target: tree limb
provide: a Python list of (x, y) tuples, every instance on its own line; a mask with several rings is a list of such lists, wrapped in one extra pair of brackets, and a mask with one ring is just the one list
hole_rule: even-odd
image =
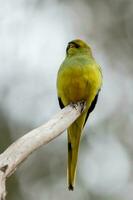
[(5, 200), (6, 192), (6, 188), (5, 184), (6, 182), (6, 178), (10, 176), (13, 172), (14, 173), (18, 166), (34, 151), (44, 144), (46, 144), (58, 136), (78, 118), (84, 109), (86, 104), (82, 102), (78, 102), (77, 104), (68, 105), (57, 114), (50, 120), (45, 124), (31, 131), (20, 138), (12, 144), (1, 154), (0, 155), (0, 200)]

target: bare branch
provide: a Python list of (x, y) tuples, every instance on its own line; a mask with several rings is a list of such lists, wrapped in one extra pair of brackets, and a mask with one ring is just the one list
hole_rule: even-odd
[(83, 102), (79, 102), (79, 103), (71, 105), (68, 106), (63, 109), (57, 114), (49, 121), (45, 124), (33, 130), (26, 134), (8, 147), (0, 156), (0, 200), (5, 200), (6, 193), (5, 186), (6, 178), (10, 176), (25, 159), (34, 151), (44, 144), (46, 144), (61, 134), (68, 127), (78, 118), (84, 109), (85, 108), (85, 104)]
[(6, 195), (6, 187), (5, 189), (6, 184), (5, 186), (6, 178), (4, 172), (0, 171), (0, 200), (4, 200)]

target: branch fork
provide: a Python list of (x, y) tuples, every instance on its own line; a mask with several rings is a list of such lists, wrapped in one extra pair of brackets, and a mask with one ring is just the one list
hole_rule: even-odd
[(81, 114), (84, 111), (86, 104), (84, 101), (82, 101), (75, 104), (71, 104), (67, 106), (63, 109), (50, 120), (45, 124), (29, 132), (20, 138), (12, 144), (1, 154), (0, 155), (0, 200), (5, 200), (6, 196), (6, 181), (7, 177), (8, 177), (15, 172), (19, 165), (32, 153), (36, 150), (43, 145), (48, 143), (66, 130)]

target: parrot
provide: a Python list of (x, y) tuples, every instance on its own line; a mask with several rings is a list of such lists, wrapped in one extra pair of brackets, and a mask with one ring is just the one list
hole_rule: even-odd
[(68, 148), (68, 168), (67, 166), (68, 188), (70, 190), (74, 190), (76, 171), (78, 158), (79, 146), (82, 133), (85, 125), (90, 113), (93, 111), (97, 102), (99, 93), (101, 89), (102, 85), (102, 79), (103, 79), (101, 67), (97, 63), (93, 57), (91, 47), (85, 42), (79, 39), (76, 39), (69, 42), (66, 49), (66, 56), (59, 69), (57, 75), (57, 94), (60, 107), (62, 109), (67, 105), (76, 103), (80, 101), (84, 101), (86, 103), (86, 107), (80, 116), (67, 128)]

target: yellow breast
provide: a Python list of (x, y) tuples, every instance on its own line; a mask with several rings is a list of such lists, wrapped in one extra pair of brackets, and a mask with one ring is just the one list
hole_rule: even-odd
[(83, 100), (87, 101), (92, 99), (94, 97), (101, 86), (101, 75), (99, 69), (96, 67), (89, 67), (85, 66), (87, 67), (76, 67), (66, 68), (63, 70), (59, 72), (58, 77), (57, 84), (59, 96), (61, 96), (62, 100), (65, 106), (71, 102), (75, 102), (74, 103), (78, 101)]

